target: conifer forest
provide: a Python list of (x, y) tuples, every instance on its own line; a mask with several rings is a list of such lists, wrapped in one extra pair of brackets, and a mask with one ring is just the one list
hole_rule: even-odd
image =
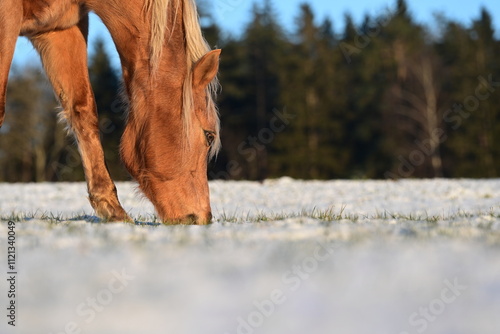
[[(455, 22), (444, 15), (435, 15), (434, 22), (418, 23), (411, 14), (411, 6), (404, 0), (396, 0), (390, 8), (376, 16), (367, 16), (359, 23), (347, 14), (344, 22), (332, 22), (306, 4), (301, 5), (293, 29), (285, 29), (279, 21), (271, 0), (256, 4), (248, 15), (248, 24), (240, 35), (221, 29), (208, 7), (199, 2), (205, 36), (212, 47), (223, 49), (220, 67), (221, 88), (218, 103), (222, 126), (222, 150), (209, 167), (209, 179), (260, 180), (285, 176), (302, 179), (492, 178), (500, 176), (500, 38), (493, 25), (492, 13), (480, 7), (468, 23)], [(8, 88), (6, 121), (0, 132), (0, 182), (82, 181), (84, 177), (77, 146), (57, 117), (58, 104), (41, 68), (16, 66), (12, 69)], [(126, 117), (126, 106), (121, 100), (121, 73), (112, 66), (102, 39), (90, 47), (89, 69), (99, 111), (100, 126), (108, 167), (114, 180), (130, 180), (121, 163), (118, 148)]]

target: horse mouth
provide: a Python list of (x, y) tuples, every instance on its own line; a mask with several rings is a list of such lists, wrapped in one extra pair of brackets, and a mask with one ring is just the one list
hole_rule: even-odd
[(163, 222), (168, 225), (208, 225), (212, 223), (212, 219), (213, 217), (210, 211), (205, 217), (200, 217), (199, 215), (195, 214), (189, 214), (181, 218), (171, 219), (164, 219)]

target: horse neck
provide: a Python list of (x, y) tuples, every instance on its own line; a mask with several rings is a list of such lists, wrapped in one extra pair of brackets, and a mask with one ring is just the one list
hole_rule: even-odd
[[(144, 43), (134, 49), (136, 53), (121, 52), (122, 63), (125, 83), (131, 103), (130, 108), (134, 119), (143, 119), (150, 116), (151, 110), (171, 108), (177, 111), (181, 111), (181, 105), (177, 107), (177, 101), (181, 102), (184, 83), (188, 70), (184, 31), (182, 5), (177, 8), (176, 1), (171, 0), (168, 15), (167, 30), (165, 34), (161, 55), (156, 65), (150, 62), (151, 57), (148, 43)], [(144, 61), (137, 61), (138, 56)]]
[(160, 58), (156, 59), (157, 53), (154, 47), (150, 51), (150, 68), (151, 78), (153, 79), (157, 76), (163, 82), (167, 82), (171, 85), (177, 86), (178, 85), (182, 86), (187, 70), (186, 36), (184, 27), (183, 0), (170, 0), (168, 9), (166, 22), (160, 24), (167, 27), (165, 32), (158, 38), (160, 42), (154, 44), (162, 45), (161, 50)]

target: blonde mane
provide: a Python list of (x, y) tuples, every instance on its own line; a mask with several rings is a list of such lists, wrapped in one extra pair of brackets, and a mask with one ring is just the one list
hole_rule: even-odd
[[(185, 36), (185, 46), (187, 66), (187, 72), (183, 90), (183, 112), (184, 130), (187, 137), (187, 148), (189, 148), (190, 131), (194, 106), (192, 80), (192, 69), (195, 63), (211, 50), (202, 33), (196, 4), (194, 0), (145, 0), (144, 7), (145, 11), (151, 19), (150, 38), (149, 42), (150, 46), (150, 62), (153, 72), (158, 68), (162, 54), (164, 43), (168, 41), (167, 37), (169, 29), (168, 24), (168, 10), (175, 10), (175, 18), (177, 15), (180, 7), (182, 5), (183, 21)], [(210, 158), (216, 155), (220, 148), (220, 124), (218, 112), (215, 101), (219, 87), (219, 82), (216, 77), (207, 88), (207, 107), (208, 115), (215, 123), (217, 136), (210, 152)]]

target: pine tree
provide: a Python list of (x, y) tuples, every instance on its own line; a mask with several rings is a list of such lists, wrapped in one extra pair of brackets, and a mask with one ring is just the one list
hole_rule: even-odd
[(282, 74), (282, 95), (283, 104), (287, 106), (287, 110), (295, 116), (288, 129), (278, 138), (276, 147), (277, 151), (274, 159), (279, 167), (276, 171), (276, 176), (281, 172), (294, 177), (305, 178), (326, 178), (341, 177), (346, 175), (345, 164), (348, 151), (340, 148), (345, 144), (345, 133), (342, 124), (345, 119), (345, 111), (342, 104), (337, 101), (342, 97), (331, 93), (336, 91), (336, 62), (340, 62), (333, 51), (336, 46), (336, 42), (330, 21), (326, 21), (320, 26), (316, 25), (313, 11), (309, 5), (302, 5), (300, 15), (297, 20), (298, 29), (294, 37), (293, 51), (284, 61), (287, 65)]
[(124, 129), (125, 115), (125, 111), (120, 96), (120, 83), (116, 71), (112, 68), (110, 59), (105, 49), (104, 41), (101, 38), (95, 41), (94, 50), (89, 62), (89, 67), (91, 83), (93, 88), (99, 115), (99, 126), (101, 133), (102, 144), (104, 149), (107, 166), (113, 179), (118, 180), (126, 180), (128, 176), (121, 163), (119, 153), (119, 143)]
[(252, 10), (252, 18), (240, 39), (228, 34), (223, 38), (219, 35), (219, 47), (223, 49), (220, 66), (220, 78), (222, 89), (218, 102), (222, 126), (221, 134), (222, 150), (209, 172), (209, 177), (213, 179), (243, 179), (262, 180), (268, 177), (272, 170), (268, 157), (270, 151), (274, 150), (273, 145), (276, 133), (270, 131), (270, 121), (274, 116), (273, 111), (282, 109), (280, 105), (280, 76), (283, 59), (287, 53), (287, 42), (284, 34), (276, 20), (276, 14), (269, 0), (262, 5), (255, 4)]
[[(448, 78), (447, 93), (450, 100), (444, 118), (448, 131), (448, 139), (445, 144), (445, 152), (447, 159), (445, 166), (448, 175), (454, 177), (494, 177), (499, 175), (498, 165), (499, 161), (498, 133), (500, 129), (498, 125), (499, 114), (497, 106), (500, 100), (497, 88), (485, 83), (491, 80), (497, 82), (500, 77), (499, 66), (495, 56), (499, 50), (498, 41), (495, 39), (490, 15), (486, 10), (482, 10), (479, 19), (474, 20), (471, 29), (452, 21), (445, 22), (444, 32), (440, 42), (436, 46), (447, 68)], [(480, 99), (475, 95), (478, 88), (481, 95), (488, 93)]]
[(10, 182), (39, 182), (52, 180), (51, 174), (53, 161), (58, 159), (65, 146), (64, 133), (62, 126), (58, 125), (55, 109), (56, 105), (54, 97), (45, 77), (38, 68), (29, 68), (20, 73), (15, 67), (9, 81), (6, 122), (0, 131), (0, 180)]
[[(477, 110), (472, 111), (471, 123), (477, 121), (477, 141), (480, 165), (482, 170), (481, 174), (490, 177), (496, 177), (500, 175), (500, 168), (497, 166), (499, 161), (498, 150), (494, 148), (498, 146), (498, 121), (498, 103), (500, 100), (498, 94), (482, 99), (481, 94), (476, 94), (476, 98), (480, 99), (480, 104)], [(500, 74), (497, 55), (498, 45), (495, 41), (493, 24), (491, 14), (483, 7), (479, 19), (475, 20), (471, 31), (473, 50), (475, 50), (477, 73), (478, 76), (486, 77), (490, 76), (500, 80)], [(483, 86), (483, 91), (488, 88)]]

